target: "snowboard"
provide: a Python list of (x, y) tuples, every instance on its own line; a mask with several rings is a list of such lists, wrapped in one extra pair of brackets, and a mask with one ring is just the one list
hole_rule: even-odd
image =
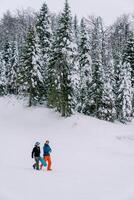
[(48, 166), (47, 165), (46, 161), (41, 157), (39, 157), (39, 160), (44, 167)]

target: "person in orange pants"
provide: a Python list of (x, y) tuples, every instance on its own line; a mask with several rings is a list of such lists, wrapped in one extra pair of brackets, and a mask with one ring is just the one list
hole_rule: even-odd
[[(52, 151), (49, 145), (49, 141), (47, 139), (43, 147), (43, 154), (44, 160), (48, 163), (47, 168), (48, 172), (49, 170), (53, 170), (51, 168), (51, 165), (52, 163), (50, 154)], [(43, 165), (41, 165), (40, 167), (42, 170)]]
[(44, 156), (44, 160), (48, 163), (47, 168), (47, 170), (52, 170), (51, 167), (52, 162), (51, 161), (51, 157), (49, 156)]

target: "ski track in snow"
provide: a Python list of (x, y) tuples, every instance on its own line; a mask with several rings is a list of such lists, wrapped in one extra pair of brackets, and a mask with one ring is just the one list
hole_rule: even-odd
[[(127, 125), (123, 125), (119, 123), (110, 123), (86, 116), (77, 114), (69, 118), (61, 118), (60, 115), (52, 110), (42, 107), (38, 107), (30, 108), (26, 107), (26, 102), (22, 100), (18, 100), (13, 97), (8, 97), (4, 98), (0, 98), (0, 131), (1, 141), (0, 150), (1, 154), (0, 169), (0, 200), (35, 200), (39, 199), (56, 200), (134, 200), (134, 124), (133, 122)], [(52, 150), (53, 171), (47, 172), (45, 168), (41, 171), (34, 171), (32, 168), (33, 161), (31, 158), (31, 153), (34, 143), (38, 140), (41, 144), (41, 148), (46, 139), (49, 139)]]

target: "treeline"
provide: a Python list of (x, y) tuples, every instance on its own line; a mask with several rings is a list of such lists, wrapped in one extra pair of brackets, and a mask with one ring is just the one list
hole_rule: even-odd
[(10, 94), (27, 96), (29, 99), (28, 106), (46, 103), (48, 107), (54, 108), (55, 110), (60, 112), (62, 116), (68, 117), (75, 111), (109, 121), (119, 120), (124, 123), (129, 121), (133, 118), (134, 106), (134, 39), (132, 21), (128, 15), (124, 15), (117, 19), (115, 23), (109, 27), (105, 26), (101, 17), (90, 16), (87, 18), (81, 18), (80, 24), (76, 17), (72, 17), (68, 1), (66, 0), (63, 11), (58, 14), (50, 13), (46, 3), (43, 4), (39, 12), (35, 13), (30, 10), (17, 11), (16, 15), (12, 15), (8, 10), (0, 21), (0, 95), (6, 95)]

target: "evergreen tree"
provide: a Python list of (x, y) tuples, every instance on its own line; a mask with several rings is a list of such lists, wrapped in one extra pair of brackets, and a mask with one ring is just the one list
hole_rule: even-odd
[(11, 70), (12, 72), (11, 63), (11, 45), (8, 40), (7, 38), (5, 41), (5, 42), (2, 54), (3, 66), (4, 73), (5, 79), (5, 92), (6, 94), (10, 94), (11, 92), (11, 80), (12, 82), (11, 76), (12, 78), (11, 73), (12, 75)]
[(126, 48), (124, 49), (123, 62), (124, 64), (124, 62), (130, 65), (131, 71), (131, 75), (132, 91), (132, 105), (133, 109), (132, 116), (134, 112), (134, 37), (132, 31), (129, 35), (128, 40), (126, 44)]
[(5, 75), (4, 71), (3, 64), (2, 52), (0, 52), (0, 96), (5, 94)]
[(124, 52), (124, 51), (126, 48), (126, 46), (128, 38), (130, 31), (130, 26), (129, 17), (128, 15), (124, 15), (120, 17), (119, 17), (113, 25), (114, 26), (111, 26), (110, 36), (110, 40), (113, 59), (114, 71), (114, 76), (115, 82), (114, 87), (115, 99), (115, 103), (117, 114), (117, 118), (119, 117), (118, 115), (119, 111), (118, 102), (118, 93), (120, 85), (120, 73)]
[(55, 48), (56, 46), (56, 35), (54, 35), (50, 54), (50, 58), (48, 68), (48, 86), (47, 99), (47, 103), (49, 107), (56, 108), (58, 109), (59, 105), (59, 101), (58, 84), (59, 86), (58, 81), (58, 71), (57, 73), (59, 63), (59, 59), (58, 55), (59, 56)]
[(29, 106), (35, 105), (38, 101), (39, 103), (42, 94), (41, 91), (42, 90), (43, 78), (41, 72), (40, 66), (38, 60), (39, 59), (38, 54), (38, 50), (36, 46), (36, 38), (34, 28), (30, 27), (28, 33), (26, 42), (21, 59), (21, 64), (22, 68), (19, 74), (18, 81), (18, 82), (20, 86), (20, 90), (28, 94), (29, 98)]
[(116, 114), (114, 103), (115, 101), (112, 88), (110, 82), (105, 82), (105, 84), (103, 86), (103, 90), (102, 94), (101, 105), (99, 109), (99, 118), (104, 120), (114, 122)]
[[(56, 78), (55, 82), (56, 86), (56, 95), (55, 102), (57, 110), (61, 113), (62, 116), (70, 116), (72, 113), (72, 97), (73, 93), (72, 82), (72, 76), (73, 58), (72, 39), (72, 21), (70, 9), (67, 1), (66, 0), (64, 10), (59, 18), (58, 25), (58, 27), (55, 35), (53, 49), (52, 56), (52, 60), (50, 61), (51, 65), (50, 69), (54, 69), (56, 73)], [(50, 91), (54, 91), (51, 88)], [(48, 94), (52, 97), (53, 95)]]
[(77, 16), (75, 15), (72, 25), (73, 35), (73, 46), (72, 44), (73, 52), (73, 62), (72, 77), (73, 92), (73, 101), (74, 107), (77, 111), (78, 104), (79, 92), (79, 83), (80, 79), (79, 72), (79, 49), (78, 51), (79, 47), (79, 36), (80, 38), (79, 31), (80, 31), (79, 28)]
[(11, 50), (10, 63), (11, 67), (10, 72), (10, 93), (15, 94), (17, 94), (18, 93), (17, 88), (18, 90), (17, 85), (17, 78), (19, 70), (19, 58), (17, 44), (15, 40), (14, 40), (11, 45)]
[(90, 100), (89, 91), (92, 78), (91, 60), (89, 46), (87, 37), (87, 33), (85, 23), (83, 18), (81, 21), (80, 31), (80, 35), (79, 52), (79, 72), (80, 76), (79, 89), (79, 103), (78, 110), (83, 113), (86, 114), (90, 114), (89, 108)]
[(120, 121), (124, 123), (131, 120), (132, 108), (132, 93), (131, 76), (131, 68), (129, 63), (125, 62), (124, 63), (120, 65), (121, 69), (120, 74), (120, 82), (118, 94), (118, 108), (119, 112), (118, 116)]
[(46, 3), (44, 3), (37, 17), (36, 29), (37, 33), (37, 40), (40, 51), (40, 58), (41, 72), (43, 77), (44, 85), (44, 93), (45, 97), (47, 97), (48, 87), (48, 67), (49, 63), (50, 51), (52, 39), (51, 21), (51, 20), (48, 8)]
[(99, 109), (99, 117), (102, 119), (109, 121), (114, 121), (116, 116), (115, 103), (114, 86), (115, 82), (114, 77), (114, 69), (113, 60), (110, 43), (109, 42), (109, 30), (107, 29), (104, 30), (103, 25), (102, 28), (102, 54), (102, 63), (104, 71), (103, 88), (102, 96), (101, 105)]
[(121, 59), (122, 61), (122, 56), (124, 52), (130, 31), (129, 18), (129, 16), (128, 15), (124, 15), (118, 18), (117, 19), (115, 23), (110, 27), (111, 31), (110, 32), (110, 39), (112, 50), (113, 57), (114, 61), (115, 73), (117, 77), (115, 77), (117, 80), (118, 82), (118, 67), (120, 63)]
[(131, 70), (132, 87), (134, 88), (134, 37), (132, 31), (130, 35), (129, 33), (128, 41), (127, 39), (126, 47), (124, 51), (123, 60), (123, 62), (126, 62), (130, 64)]
[(91, 45), (91, 49), (92, 67), (92, 81), (90, 89), (90, 95), (91, 101), (90, 110), (90, 114), (99, 118), (101, 118), (100, 109), (100, 108), (102, 104), (102, 98), (104, 79), (104, 67), (102, 64), (102, 27), (102, 20), (99, 16), (98, 18), (95, 18), (93, 22), (92, 38)]

